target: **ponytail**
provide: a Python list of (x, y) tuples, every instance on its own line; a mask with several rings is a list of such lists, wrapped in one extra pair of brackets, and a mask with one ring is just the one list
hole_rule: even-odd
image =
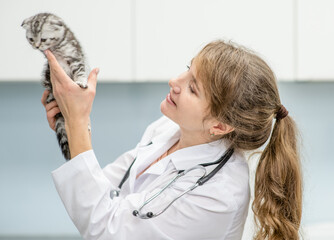
[[(255, 177), (255, 197), (252, 207), (259, 230), (254, 237), (257, 240), (280, 240), (284, 239), (295, 240), (299, 238), (298, 230), (301, 222), (302, 202), (302, 183), (299, 156), (297, 149), (296, 128), (293, 120), (289, 117), (288, 112), (281, 103), (277, 86), (275, 75), (267, 63), (253, 52), (235, 44), (222, 41), (216, 41), (208, 44), (201, 50), (192, 63), (196, 65), (196, 76), (201, 82), (209, 101), (210, 115), (220, 121), (233, 127), (234, 131), (223, 137), (231, 142), (236, 149), (247, 150), (256, 150), (270, 140), (260, 158)], [(273, 116), (277, 117), (272, 131)]]
[(260, 240), (268, 239), (273, 240), (291, 239), (292, 240), (299, 239), (299, 235), (298, 230), (300, 226), (302, 211), (302, 185), (301, 168), (297, 146), (296, 127), (294, 121), (288, 116), (283, 119), (279, 119), (275, 122), (271, 138), (268, 144), (261, 155), (256, 172), (255, 181), (255, 196), (252, 208), (255, 215), (255, 221), (258, 227), (258, 232), (253, 239)]

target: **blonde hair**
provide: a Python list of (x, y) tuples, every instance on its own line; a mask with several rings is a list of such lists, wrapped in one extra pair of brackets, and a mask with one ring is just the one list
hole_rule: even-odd
[(234, 131), (224, 136), (231, 141), (235, 148), (246, 150), (253, 150), (257, 149), (269, 141), (261, 155), (256, 172), (255, 183), (254, 201), (252, 205), (258, 229), (254, 239), (258, 240), (267, 239), (299, 239), (298, 231), (300, 226), (302, 207), (302, 181), (299, 156), (297, 149), (296, 127), (292, 118), (288, 116), (283, 119), (276, 120), (272, 130), (273, 122), (281, 106), (275, 75), (267, 64), (258, 56), (246, 48), (222, 41), (216, 41), (208, 44), (194, 58), (193, 62), (196, 66), (196, 76), (202, 83), (209, 101), (210, 114), (220, 121), (234, 127)]

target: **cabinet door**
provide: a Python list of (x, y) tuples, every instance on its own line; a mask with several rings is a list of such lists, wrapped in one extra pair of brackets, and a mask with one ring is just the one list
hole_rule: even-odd
[(216, 39), (224, 39), (236, 42), (252, 49), (264, 58), (273, 69), (280, 80), (291, 80), (294, 76), (293, 21), (293, 2), (289, 0), (255, 0), (251, 1), (237, 0), (163, 0), (142, 0), (136, 2), (136, 23), (135, 72), (136, 80), (140, 81), (147, 80), (166, 80), (177, 75), (186, 69), (186, 66), (198, 51), (207, 43)]
[(334, 80), (334, 66), (333, 62), (334, 48), (334, 1), (328, 0), (303, 0), (298, 2), (298, 57), (298, 80), (314, 80), (321, 81)]
[(3, 1), (0, 8), (1, 39), (0, 50), (1, 54), (0, 61), (0, 80), (38, 81), (41, 77), (41, 72), (46, 61), (41, 53), (33, 49), (28, 43), (25, 37), (25, 30), (20, 26), (24, 19), (41, 12), (51, 12), (62, 18), (73, 32), (82, 45), (87, 57), (88, 62), (91, 67), (100, 67), (100, 71), (99, 80), (128, 80), (132, 78), (132, 63), (131, 24), (131, 0), (114, 1), (106, 0), (100, 0), (96, 2), (88, 0), (59, 0), (55, 1), (35, 0), (24, 1), (18, 0)]

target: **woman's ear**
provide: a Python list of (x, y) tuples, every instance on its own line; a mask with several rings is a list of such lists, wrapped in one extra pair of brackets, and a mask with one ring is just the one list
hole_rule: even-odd
[(210, 134), (213, 135), (217, 136), (220, 135), (225, 135), (235, 130), (234, 129), (232, 126), (231, 126), (227, 124), (219, 122), (216, 122), (210, 129)]

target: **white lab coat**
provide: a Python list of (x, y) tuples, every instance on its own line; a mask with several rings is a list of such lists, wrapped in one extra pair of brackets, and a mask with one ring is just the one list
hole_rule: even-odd
[[(139, 173), (176, 143), (179, 138), (179, 127), (166, 117), (162, 117), (148, 127), (136, 148), (122, 155), (114, 162), (101, 169), (95, 156), (93, 150), (82, 153), (52, 172), (53, 179), (57, 190), (70, 217), (84, 239), (141, 239), (145, 240), (150, 239), (212, 239), (237, 240), (241, 239), (244, 225), (247, 215), (250, 194), (248, 180), (248, 166), (242, 153), (236, 151), (222, 169), (211, 179), (203, 185), (198, 187), (175, 202), (160, 216), (148, 220), (134, 217), (132, 212), (137, 209), (147, 198), (160, 189), (180, 170), (188, 169), (198, 164), (217, 161), (228, 148), (226, 141), (220, 141), (194, 146), (176, 151), (153, 165), (136, 180), (136, 175)], [(156, 213), (163, 209), (172, 199), (193, 183), (201, 176), (201, 172), (196, 170), (181, 178), (170, 188), (149, 204), (143, 210), (144, 214), (149, 211)], [(138, 157), (131, 170), (129, 178), (124, 184), (118, 197), (111, 199), (110, 192), (117, 187), (135, 157)], [(206, 167), (208, 173), (217, 165)]]

